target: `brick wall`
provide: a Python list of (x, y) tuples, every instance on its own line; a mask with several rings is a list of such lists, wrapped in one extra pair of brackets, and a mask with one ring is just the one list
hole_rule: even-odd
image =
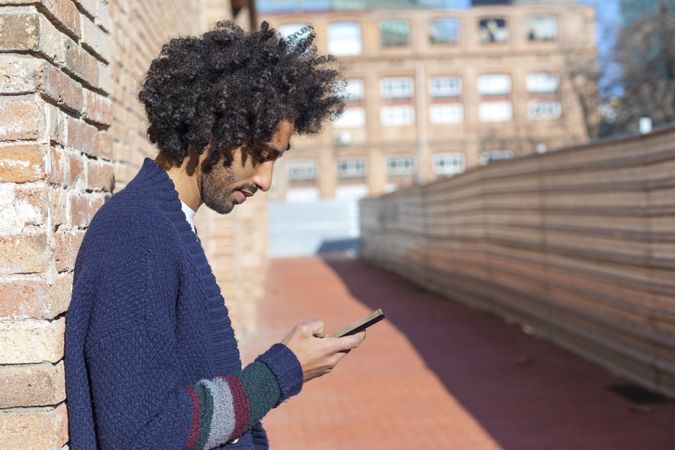
[[(122, 188), (136, 173), (145, 156), (155, 157), (156, 149), (146, 141), (144, 110), (136, 98), (142, 77), (152, 59), (170, 36), (200, 33), (216, 19), (228, 17), (229, 1), (150, 0), (145, 2), (94, 0), (0, 0), (0, 256), (0, 448), (64, 448), (68, 442), (63, 360), (63, 336), (77, 250), (92, 216), (111, 194)], [(264, 221), (256, 215), (264, 212), (262, 198), (244, 214), (222, 217), (200, 212), (200, 223), (207, 225), (201, 234), (232, 313), (237, 334), (253, 328), (244, 321), (254, 319), (254, 297), (259, 294), (264, 270)], [(241, 240), (237, 239), (250, 223), (256, 229)]]

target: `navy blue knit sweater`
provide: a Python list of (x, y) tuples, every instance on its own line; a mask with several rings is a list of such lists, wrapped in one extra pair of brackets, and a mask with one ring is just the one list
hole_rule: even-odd
[(176, 449), (195, 448), (262, 449), (270, 447), (260, 420), (267, 412), (301, 390), (303, 382), (302, 367), (293, 352), (282, 343), (276, 343), (243, 369), (237, 344), (224, 301), (201, 246), (185, 218), (175, 186), (165, 171), (152, 160), (146, 158), (140, 172), (124, 189), (112, 196), (94, 217), (86, 233), (76, 261), (72, 299), (66, 318), (65, 359), (67, 406), (71, 449)]

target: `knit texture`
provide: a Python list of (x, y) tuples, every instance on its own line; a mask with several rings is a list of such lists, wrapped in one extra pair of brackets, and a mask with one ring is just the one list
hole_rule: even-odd
[(200, 243), (187, 222), (172, 180), (153, 160), (146, 158), (138, 175), (99, 210), (86, 233), (76, 260), (72, 298), (66, 319), (65, 360), (67, 406), (71, 449), (183, 449), (187, 448), (266, 449), (270, 445), (260, 419), (269, 411), (300, 391), (303, 383), (302, 367), (293, 352), (282, 343), (276, 343), (242, 370), (240, 354), (224, 301)]

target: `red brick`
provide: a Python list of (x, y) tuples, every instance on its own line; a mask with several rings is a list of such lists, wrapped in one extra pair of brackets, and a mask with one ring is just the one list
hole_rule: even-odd
[(69, 185), (74, 186), (80, 181), (84, 181), (85, 177), (84, 172), (84, 167), (86, 158), (83, 158), (77, 155), (69, 154)]
[(0, 55), (0, 79), (2, 79), (2, 83), (0, 83), (0, 94), (14, 94), (31, 93), (36, 91), (38, 82), (39, 74), (43, 61), (30, 55), (19, 55), (6, 53)]
[(55, 281), (51, 283), (43, 279), (19, 280), (0, 282), (0, 319), (24, 319), (29, 318), (50, 320), (67, 310), (70, 299), (72, 284), (72, 274), (64, 274), (56, 277)]
[(88, 162), (87, 185), (87, 189), (95, 190), (112, 191), (114, 183), (114, 169), (112, 163)]
[(28, 187), (22, 184), (4, 183), (0, 183), (0, 234), (9, 235), (17, 235), (31, 231), (25, 227), (32, 227), (39, 226), (47, 222), (47, 207), (46, 194), (42, 188)]
[(82, 45), (101, 59), (107, 62), (110, 62), (112, 58), (111, 49), (110, 36), (100, 28), (90, 19), (83, 15), (82, 20)]
[(42, 273), (48, 269), (49, 261), (49, 251), (46, 234), (24, 235), (6, 236), (0, 236), (0, 254), (4, 256), (0, 260), (0, 274)]
[(15, 215), (23, 227), (31, 225), (35, 226), (44, 225), (47, 221), (48, 209), (49, 205), (47, 193), (43, 188), (23, 188), (19, 186), (15, 190), (15, 198), (14, 203)]
[[(112, 91), (112, 85), (111, 70), (110, 66), (102, 62), (97, 62), (98, 70), (98, 85), (97, 87), (109, 95)], [(134, 85), (136, 84), (134, 80)]]
[(108, 159), (112, 159), (113, 149), (113, 138), (111, 134), (107, 131), (102, 131), (97, 133), (95, 143), (95, 150), (93, 154), (95, 156), (103, 157)]
[(67, 142), (66, 135), (67, 122), (66, 121), (66, 114), (57, 107), (51, 104), (46, 104), (45, 109), (47, 126), (46, 135), (46, 141), (53, 145), (54, 144), (58, 144), (65, 146)]
[(0, 377), (3, 381), (4, 389), (0, 390), (0, 408), (43, 406), (57, 404), (65, 400), (65, 382), (63, 361), (55, 365), (45, 363), (39, 364), (0, 366)]
[(38, 145), (30, 144), (28, 145), (13, 145), (0, 147), (0, 181), (5, 182), (16, 182), (20, 183), (41, 180), (46, 178), (46, 152), (44, 148)]
[(86, 90), (84, 96), (84, 106), (83, 113), (86, 120), (103, 125), (111, 125), (113, 117), (112, 116), (112, 103), (109, 99), (99, 94)]
[(62, 33), (51, 24), (47, 18), (38, 13), (34, 6), (20, 12), (0, 15), (0, 49), (38, 52), (58, 64), (63, 63), (65, 57)]
[(36, 102), (35, 100), (22, 97), (17, 99), (13, 98), (0, 98), (0, 140), (35, 140), (43, 136), (45, 131), (45, 114), (42, 102)]
[(39, 87), (40, 91), (60, 105), (62, 105), (69, 109), (77, 112), (81, 112), (83, 108), (83, 97), (81, 85), (59, 69), (48, 63), (44, 63), (42, 68)]
[(15, 50), (30, 50), (37, 51), (39, 48), (39, 16), (35, 13), (31, 14), (4, 14), (0, 16), (0, 30), (3, 30), (0, 34), (0, 49)]
[(65, 64), (67, 69), (83, 80), (91, 86), (98, 87), (98, 63), (96, 58), (80, 47), (77, 43), (70, 39), (66, 38), (64, 43), (65, 49)]
[(56, 269), (59, 272), (63, 272), (73, 270), (76, 257), (84, 235), (84, 232), (80, 231), (75, 231), (63, 232), (59, 231), (54, 234), (55, 242), (54, 257)]
[(58, 188), (52, 188), (48, 190), (48, 194), (49, 209), (53, 228), (69, 223), (69, 217), (67, 213), (67, 206), (68, 196), (66, 190), (56, 187)]
[(73, 34), (78, 38), (81, 36), (80, 21), (80, 15), (74, 3), (70, 0), (42, 0), (42, 3), (46, 9), (48, 14), (62, 24)]
[(71, 216), (71, 225), (79, 227), (87, 227), (94, 215), (103, 204), (103, 198), (97, 197), (92, 197), (88, 195), (79, 195), (75, 196), (71, 196), (70, 202)]
[(98, 130), (93, 126), (88, 124), (81, 120), (79, 120), (69, 117), (68, 120), (68, 147), (88, 154), (94, 154), (96, 146), (96, 137)]
[(65, 403), (62, 403), (53, 410), (20, 409), (3, 413), (3, 422), (0, 428), (0, 440), (3, 444), (3, 448), (11, 449), (28, 448), (38, 448), (42, 449), (51, 448), (61, 449), (68, 439), (68, 431), (67, 408)]
[(50, 147), (49, 152), (50, 168), (47, 180), (51, 183), (63, 185), (68, 185), (70, 181), (70, 177), (69, 158), (66, 150), (60, 148)]

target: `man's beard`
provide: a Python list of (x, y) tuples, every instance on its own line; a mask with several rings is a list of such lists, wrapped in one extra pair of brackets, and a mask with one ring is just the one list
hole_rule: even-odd
[[(200, 187), (200, 192), (201, 198), (206, 206), (220, 214), (228, 214), (233, 210), (234, 204), (231, 199), (231, 195), (236, 188), (234, 186), (236, 179), (231, 168), (227, 167), (221, 171), (216, 169), (202, 176), (202, 181)], [(223, 186), (228, 186), (228, 189), (223, 189)]]

